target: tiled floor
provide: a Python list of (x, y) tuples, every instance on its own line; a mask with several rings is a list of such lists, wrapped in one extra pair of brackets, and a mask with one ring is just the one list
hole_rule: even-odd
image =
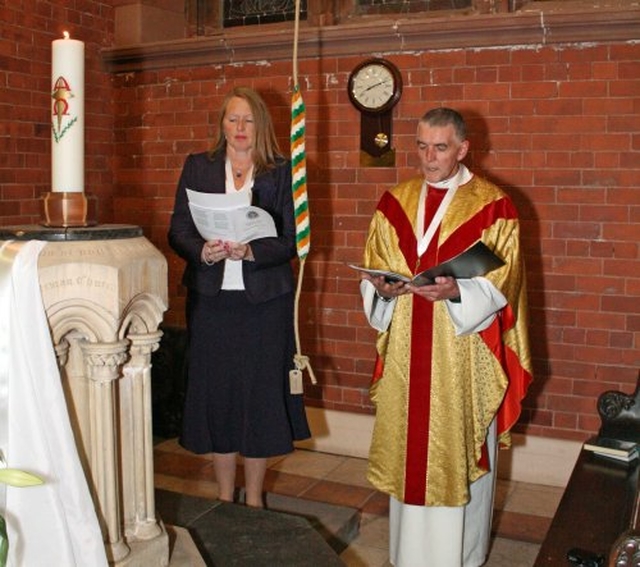
[[(269, 464), (264, 489), (270, 493), (351, 507), (359, 510), (361, 514), (359, 534), (340, 556), (348, 567), (388, 567), (388, 498), (374, 490), (365, 479), (366, 460), (296, 449), (291, 455), (272, 459)], [(561, 488), (499, 480), (497, 487), (492, 547), (486, 567), (531, 567), (562, 494)], [(217, 495), (217, 486), (214, 480), (213, 465), (210, 456), (197, 456), (182, 450), (174, 439), (156, 444), (155, 457), (155, 480), (157, 488), (200, 497), (215, 499)], [(238, 481), (242, 480), (242, 466), (238, 467)]]

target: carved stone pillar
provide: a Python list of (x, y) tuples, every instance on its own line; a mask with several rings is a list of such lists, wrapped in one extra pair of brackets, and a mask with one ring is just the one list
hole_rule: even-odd
[(118, 562), (126, 557), (130, 550), (124, 541), (122, 532), (119, 499), (120, 488), (118, 454), (119, 442), (116, 409), (116, 383), (121, 373), (121, 367), (127, 358), (128, 341), (119, 341), (112, 343), (93, 343), (83, 340), (81, 347), (85, 361), (85, 375), (89, 383), (89, 405), (92, 409), (90, 436), (91, 447), (90, 464), (94, 490), (100, 512), (99, 518), (105, 537), (107, 556), (110, 562)]
[(155, 516), (153, 472), (150, 359), (152, 352), (158, 348), (161, 333), (158, 328), (167, 305), (167, 267), (165, 257), (142, 236), (141, 228), (124, 225), (99, 225), (87, 228), (52, 229), (40, 227), (4, 227), (0, 229), (0, 240), (44, 240), (48, 242), (40, 254), (38, 264), (40, 287), (57, 357), (76, 444), (92, 495), (110, 564), (117, 567), (167, 567), (169, 560), (169, 544), (167, 532)]
[[(148, 540), (157, 537), (161, 531), (155, 516), (153, 456), (153, 435), (151, 415), (151, 354), (158, 349), (162, 333), (158, 331), (153, 333), (128, 335), (130, 342), (130, 359), (124, 368), (124, 375), (121, 382), (120, 395), (121, 423), (123, 431), (131, 432), (123, 437), (121, 444), (123, 455), (123, 474), (124, 518), (125, 532), (128, 539)], [(145, 420), (135, 419), (139, 415), (147, 416)]]

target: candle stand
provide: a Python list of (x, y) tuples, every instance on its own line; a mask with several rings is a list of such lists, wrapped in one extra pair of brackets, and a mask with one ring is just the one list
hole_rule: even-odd
[(151, 400), (151, 355), (158, 348), (162, 333), (158, 328), (167, 307), (167, 266), (165, 257), (143, 236), (141, 228), (128, 225), (100, 225), (93, 228), (50, 228), (39, 226), (0, 227), (0, 240), (46, 240), (47, 244), (40, 254), (38, 264), (39, 281), (48, 322), (50, 327), (77, 448), (87, 479), (101, 528), (110, 566), (167, 566), (169, 562), (169, 542), (166, 530), (156, 516), (154, 487)]
[(93, 226), (97, 224), (96, 217), (97, 201), (96, 197), (87, 195), (83, 192), (48, 192), (43, 195), (43, 212), (41, 222), (44, 226), (61, 228)]

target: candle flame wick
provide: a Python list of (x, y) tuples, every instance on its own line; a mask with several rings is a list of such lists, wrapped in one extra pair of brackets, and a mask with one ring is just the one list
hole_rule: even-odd
[(63, 31), (63, 35), (64, 39), (69, 39), (70, 35), (68, 31)]

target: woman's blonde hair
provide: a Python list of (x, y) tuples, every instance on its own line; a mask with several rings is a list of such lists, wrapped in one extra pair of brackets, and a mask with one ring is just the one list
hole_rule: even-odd
[(253, 150), (253, 160), (256, 175), (274, 167), (277, 159), (283, 157), (279, 147), (270, 113), (262, 97), (254, 89), (247, 87), (235, 87), (226, 95), (221, 108), (218, 123), (218, 137), (210, 154), (212, 156), (217, 152), (225, 150), (227, 142), (224, 133), (223, 123), (230, 100), (235, 97), (243, 99), (249, 104), (254, 121), (255, 129), (255, 144)]

